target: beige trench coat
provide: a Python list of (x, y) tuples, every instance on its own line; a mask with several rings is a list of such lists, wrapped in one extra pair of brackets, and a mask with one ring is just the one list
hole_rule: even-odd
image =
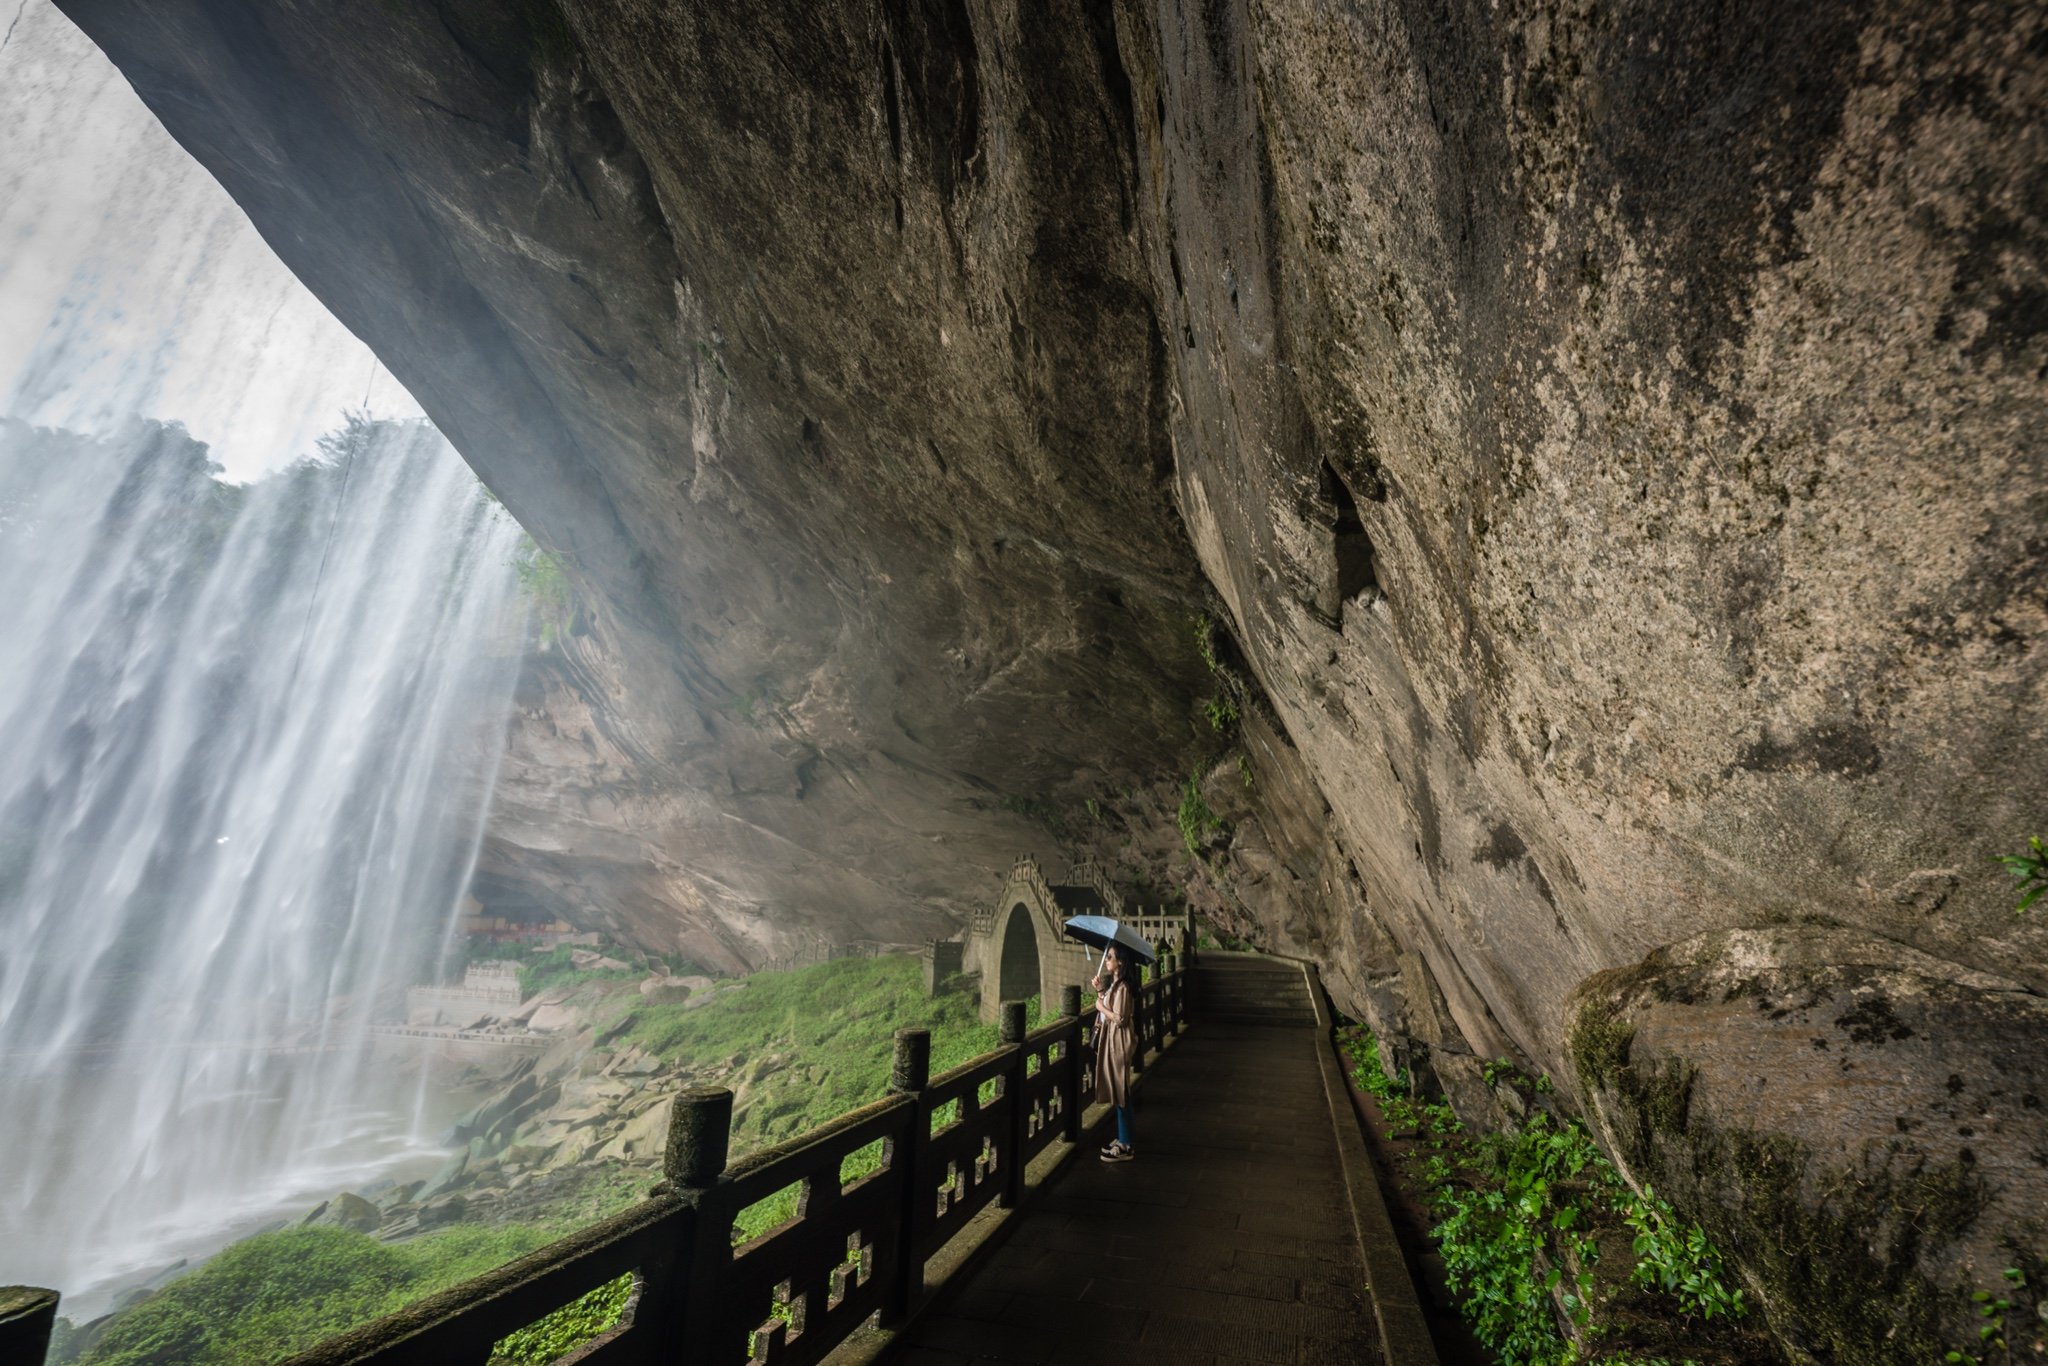
[(1127, 1106), (1130, 1102), (1129, 1084), (1131, 1064), (1135, 1055), (1138, 1004), (1136, 991), (1127, 981), (1120, 979), (1111, 984), (1097, 1002), (1097, 1028), (1095, 1038), (1095, 1102)]

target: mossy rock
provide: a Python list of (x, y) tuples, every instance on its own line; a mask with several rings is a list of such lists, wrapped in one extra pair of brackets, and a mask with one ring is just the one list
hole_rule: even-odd
[(1750, 1287), (1791, 1358), (1879, 1366), (1921, 1366), (1977, 1339), (1973, 1291), (1996, 1288), (2002, 1268), (2040, 1257), (2048, 1202), (2048, 1120), (2039, 1099), (2048, 1092), (2048, 1003), (2012, 984), (1893, 944), (1822, 926), (1709, 934), (1656, 952), (1639, 964), (1589, 977), (1574, 996), (1566, 1037), (1576, 1083), (1619, 1166), (1704, 1226)]

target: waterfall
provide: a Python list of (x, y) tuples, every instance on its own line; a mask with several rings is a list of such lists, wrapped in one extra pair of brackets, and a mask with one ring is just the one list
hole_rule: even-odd
[(397, 1086), (370, 1061), (368, 1026), (436, 962), (470, 873), (510, 701), (524, 615), (510, 566), (519, 530), (426, 424), (353, 422), (308, 460), (244, 488), (217, 481), (203, 447), (176, 427), (137, 421), (112, 438), (88, 439), (2, 420), (0, 432), (0, 944), (0, 1207), (12, 1236), (0, 1243), (0, 1280), (57, 1285), (72, 1294), (220, 1241), (224, 1229), (347, 1184), (418, 1142)]
[(102, 55), (45, 0), (21, 0), (0, 41), (0, 690), (0, 1229), (0, 1280), (59, 1287), (74, 1319), (92, 1316), (136, 1274), (199, 1255), (428, 1150), (417, 1081), (371, 1061), (372, 1022), (399, 1014), (403, 989), (436, 969), (472, 867), (504, 734), (525, 619), (510, 564), (519, 532), (386, 371), (291, 277), (216, 184), (174, 144)]
[(47, 0), (26, 0), (0, 8), (0, 354), (0, 411), (42, 425), (101, 432), (136, 414), (183, 422), (238, 481), (305, 450), (350, 407), (386, 416), (419, 416), (422, 410), (361, 342), (338, 323), (273, 254), (236, 204), (168, 135), (99, 50)]

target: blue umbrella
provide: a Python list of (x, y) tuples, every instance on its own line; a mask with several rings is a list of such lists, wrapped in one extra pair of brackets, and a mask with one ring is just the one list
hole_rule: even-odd
[(1099, 916), (1075, 916), (1062, 923), (1062, 933), (1087, 945), (1103, 949), (1113, 945), (1134, 955), (1140, 962), (1148, 965), (1156, 962), (1156, 954), (1150, 943), (1135, 931), (1115, 918)]

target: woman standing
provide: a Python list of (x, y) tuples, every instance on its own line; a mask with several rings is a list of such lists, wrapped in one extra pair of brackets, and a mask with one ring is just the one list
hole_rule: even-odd
[(1097, 993), (1095, 1045), (1095, 1101), (1115, 1106), (1117, 1137), (1100, 1151), (1103, 1161), (1128, 1161), (1134, 1157), (1130, 1085), (1130, 1069), (1136, 1053), (1139, 1004), (1138, 967), (1129, 955), (1112, 944), (1105, 951), (1101, 967), (1090, 986)]

